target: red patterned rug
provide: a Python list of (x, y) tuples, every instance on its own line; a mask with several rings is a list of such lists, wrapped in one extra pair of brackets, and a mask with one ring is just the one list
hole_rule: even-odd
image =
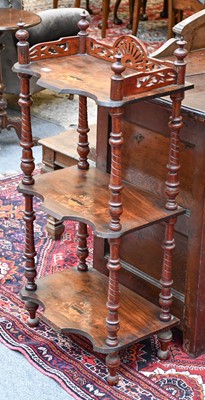
[[(195, 359), (191, 359), (182, 351), (181, 338), (179, 332), (174, 332), (174, 339), (171, 345), (171, 355), (169, 360), (162, 362), (157, 357), (158, 342), (156, 336), (123, 350), (120, 355), (122, 361), (119, 371), (120, 380), (116, 387), (109, 387), (106, 382), (107, 371), (103, 354), (94, 353), (90, 344), (86, 339), (76, 335), (65, 336), (57, 333), (42, 321), (37, 328), (29, 328), (26, 323), (27, 315), (18, 293), (23, 284), (23, 278), (24, 260), (22, 256), (24, 249), (24, 226), (22, 221), (23, 205), (23, 199), (16, 189), (21, 176), (18, 175), (1, 179), (0, 218), (0, 276), (1, 280), (0, 301), (0, 340), (7, 346), (24, 354), (28, 361), (43, 373), (58, 381), (66, 391), (76, 399), (126, 400), (130, 399), (145, 400), (203, 400), (205, 396), (205, 354)], [(37, 250), (38, 277), (44, 275), (67, 268), (71, 268), (77, 264), (76, 249), (76, 225), (72, 222), (67, 222), (65, 231), (60, 241), (54, 242), (48, 238), (45, 230), (46, 216), (39, 208), (39, 202), (35, 201), (37, 216), (35, 224), (35, 238)], [(90, 253), (88, 260), (90, 267), (92, 266), (92, 232), (90, 231), (89, 245)]]

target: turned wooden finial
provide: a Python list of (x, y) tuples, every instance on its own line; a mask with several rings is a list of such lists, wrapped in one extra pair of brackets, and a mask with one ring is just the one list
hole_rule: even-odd
[(78, 26), (80, 30), (78, 34), (78, 35), (82, 36), (80, 35), (86, 35), (87, 37), (88, 33), (85, 31), (88, 29), (89, 25), (89, 21), (87, 19), (88, 14), (87, 14), (85, 10), (83, 10), (81, 14), (82, 19), (78, 22)]
[(118, 52), (115, 56), (116, 61), (112, 64), (111, 68), (114, 73), (111, 78), (111, 89), (110, 96), (111, 100), (121, 100), (123, 97), (123, 83), (124, 77), (123, 79), (122, 73), (125, 69), (125, 67), (122, 62), (122, 57), (123, 57), (120, 51), (118, 51)]
[(78, 36), (80, 36), (79, 53), (84, 54), (86, 53), (86, 37), (88, 36), (87, 29), (89, 27), (89, 23), (87, 19), (87, 15), (88, 15), (84, 9), (81, 14), (82, 19), (78, 22), (78, 26), (80, 30), (78, 33)]
[(111, 69), (112, 67), (113, 72), (117, 75), (121, 75), (121, 74), (125, 69), (125, 67), (122, 63), (122, 57), (123, 57), (121, 52), (119, 51), (118, 51), (115, 56), (116, 61), (113, 63)]
[(185, 75), (186, 63), (184, 60), (187, 55), (188, 51), (185, 49), (185, 45), (188, 43), (182, 38), (177, 41), (177, 45), (179, 46), (174, 52), (174, 54), (177, 60), (174, 61), (174, 65), (178, 75), (177, 83), (180, 84), (184, 84), (185, 80)]
[(15, 35), (18, 40), (17, 46), (18, 50), (18, 60), (19, 64), (24, 64), (22, 65), (29, 64), (30, 60), (29, 53), (29, 44), (27, 41), (29, 34), (26, 29), (24, 29), (25, 24), (21, 19), (18, 24), (17, 24), (19, 28)]

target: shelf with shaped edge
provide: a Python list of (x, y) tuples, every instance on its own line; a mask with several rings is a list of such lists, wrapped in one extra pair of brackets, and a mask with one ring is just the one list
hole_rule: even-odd
[[(21, 92), (19, 102), (22, 112), (22, 133), (21, 137), (22, 155), (21, 165), (24, 176), (19, 187), (25, 198), (25, 213), (26, 235), (25, 254), (26, 262), (25, 275), (28, 281), (21, 293), (30, 316), (28, 322), (31, 327), (38, 324), (36, 313), (39, 304), (44, 305), (44, 318), (57, 329), (81, 333), (91, 340), (95, 349), (107, 354), (106, 363), (109, 371), (108, 382), (111, 386), (118, 382), (117, 370), (120, 363), (118, 352), (119, 349), (154, 333), (158, 333), (160, 344), (159, 356), (164, 359), (168, 357), (168, 345), (171, 339), (170, 328), (178, 324), (178, 320), (171, 315), (170, 309), (172, 302), (172, 252), (175, 246), (174, 239), (174, 228), (178, 215), (186, 212), (175, 202), (179, 191), (179, 132), (183, 125), (180, 114), (180, 107), (186, 90), (190, 89), (194, 86), (185, 83), (185, 44), (182, 39), (178, 41), (179, 48), (175, 52), (176, 62), (159, 61), (147, 56), (145, 46), (134, 36), (123, 36), (116, 40), (113, 46), (98, 42), (87, 35), (86, 30), (89, 24), (86, 20), (86, 15), (82, 12), (82, 19), (79, 23), (80, 32), (77, 36), (40, 44), (29, 49), (27, 41), (27, 34), (21, 21), (17, 34), (19, 53), (18, 61), (13, 70), (19, 74), (21, 85)], [(122, 180), (123, 106), (130, 102), (139, 102), (145, 99), (160, 98), (169, 94), (172, 101), (172, 114), (169, 122), (170, 132), (170, 148), (167, 157), (167, 176), (163, 198), (141, 191)], [(33, 178), (34, 162), (32, 152), (33, 145), (30, 113), (31, 101), (29, 83), (31, 76), (36, 76), (38, 85), (62, 93), (71, 93), (79, 95), (79, 115), (77, 131), (79, 135), (77, 146), (79, 157), (77, 165)], [(164, 220), (165, 232), (162, 261), (161, 288), (159, 299), (159, 308), (119, 285), (121, 236), (133, 230), (141, 229)], [(55, 274), (35, 281), (36, 274), (35, 257), (33, 196), (39, 196), (43, 201), (43, 210), (49, 213), (54, 220), (71, 219), (78, 221), (77, 252), (79, 263), (77, 268)], [(111, 160), (109, 173), (104, 173), (97, 168), (89, 168), (88, 158), (89, 150), (89, 129), (87, 115), (87, 97), (92, 98), (99, 106), (109, 108), (112, 126), (109, 140)], [(88, 234), (87, 223), (93, 227), (94, 234), (104, 238), (108, 238), (110, 251), (107, 267), (109, 274), (108, 278), (93, 270), (88, 269), (86, 261), (88, 255), (87, 238)], [(97, 158), (100, 151), (100, 143), (97, 144)], [(98, 129), (102, 128), (99, 119), (97, 121)]]
[(164, 207), (165, 200), (152, 194), (139, 189), (123, 181), (122, 202), (124, 206), (121, 221), (122, 228), (118, 231), (109, 230), (110, 216), (108, 204), (109, 202), (109, 187), (108, 189), (110, 175), (103, 172), (94, 167), (89, 168), (89, 170), (79, 170), (76, 165), (66, 168), (40, 175), (35, 177), (35, 183), (32, 185), (19, 185), (19, 191), (25, 194), (34, 195), (42, 199), (43, 203), (41, 207), (43, 211), (52, 216), (58, 220), (71, 220), (80, 221), (91, 225), (96, 236), (106, 238), (119, 237), (127, 233), (176, 216), (185, 213), (185, 209), (178, 206), (176, 210), (170, 211)]
[[(57, 41), (33, 46), (30, 55), (30, 63), (27, 65), (14, 64), (15, 72), (22, 72), (38, 78), (37, 83), (41, 86), (59, 93), (66, 94), (76, 94), (92, 98), (98, 105), (109, 107), (121, 106), (129, 102), (160, 97), (164, 97), (170, 94), (191, 89), (194, 85), (187, 83), (181, 84), (177, 83), (177, 74), (173, 67), (172, 63), (168, 61), (161, 61), (147, 57), (144, 45), (131, 36), (123, 36), (116, 41), (113, 47), (100, 43), (93, 39), (88, 37), (86, 45), (87, 54), (79, 54), (80, 40), (80, 36), (75, 38), (67, 38)], [(122, 62), (123, 60), (127, 68), (123, 72), (123, 84), (121, 98), (116, 98), (116, 93), (112, 94), (110, 89), (112, 72), (112, 65), (115, 61), (118, 48), (122, 53)], [(127, 49), (135, 54), (128, 58)]]
[[(173, 327), (179, 325), (179, 319), (173, 316), (167, 323), (160, 321), (159, 317), (160, 313), (160, 308), (121, 285), (119, 286), (120, 294), (120, 305), (119, 316), (120, 320), (119, 341), (118, 345), (114, 348), (109, 347), (106, 343), (106, 322), (107, 313), (106, 304), (107, 296), (108, 278), (99, 272), (91, 268), (88, 273), (82, 273), (75, 268), (70, 269), (41, 278), (36, 281), (38, 287), (37, 291), (30, 293), (23, 289), (21, 292), (21, 298), (26, 301), (29, 300), (44, 307), (44, 310), (40, 317), (58, 331), (65, 333), (71, 332), (84, 335), (91, 341), (96, 351), (103, 353), (111, 353), (119, 350), (128, 345), (148, 337), (152, 334), (160, 332), (167, 328)], [(134, 309), (138, 310), (137, 314), (127, 312), (128, 309)]]

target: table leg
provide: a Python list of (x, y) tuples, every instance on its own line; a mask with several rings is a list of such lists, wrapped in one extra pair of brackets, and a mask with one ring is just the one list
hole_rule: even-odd
[[(12, 128), (14, 128), (16, 132), (19, 139), (21, 139), (21, 119), (19, 118), (11, 118), (7, 116), (7, 111), (6, 113), (7, 106), (7, 102), (5, 96), (4, 97), (5, 86), (3, 82), (2, 67), (2, 58), (1, 56), (4, 49), (4, 44), (0, 43), (0, 133), (3, 129), (7, 129), (9, 130)], [(0, 38), (2, 35), (2, 33), (0, 33)]]
[(53, 8), (58, 8), (58, 0), (53, 0)]

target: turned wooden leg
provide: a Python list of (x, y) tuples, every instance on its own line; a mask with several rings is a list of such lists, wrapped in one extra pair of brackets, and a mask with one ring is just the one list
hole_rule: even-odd
[[(122, 107), (110, 108), (110, 113), (112, 124), (112, 129), (110, 136), (109, 143), (111, 147), (111, 169), (109, 186), (110, 194), (109, 204), (110, 220), (109, 227), (111, 232), (116, 232), (121, 230), (121, 223), (120, 218), (123, 211), (121, 195), (122, 187), (122, 146), (123, 142), (122, 131), (122, 117), (123, 111)], [(107, 329), (107, 336), (106, 341), (107, 345), (114, 347), (118, 345), (118, 338), (117, 334), (119, 329), (119, 317), (118, 310), (120, 305), (119, 302), (119, 272), (121, 267), (120, 260), (120, 250), (121, 238), (119, 237), (109, 239), (110, 250), (110, 254), (107, 266), (109, 273), (108, 298), (107, 303), (108, 314), (106, 319)], [(124, 70), (124, 67), (121, 62), (121, 54), (117, 54), (116, 57), (117, 62), (112, 65), (112, 70), (114, 71), (115, 75), (111, 77), (111, 99), (118, 100), (122, 97), (122, 88), (123, 78), (121, 74)]]
[(138, 26), (140, 18), (140, 10), (141, 2), (139, 1), (134, 1), (133, 8), (132, 25), (132, 35), (136, 36), (138, 28)]
[(80, 222), (78, 226), (78, 231), (77, 236), (78, 240), (77, 255), (79, 259), (78, 270), (81, 271), (87, 271), (88, 269), (88, 267), (86, 263), (86, 258), (88, 257), (89, 251), (88, 253), (87, 240), (88, 235), (89, 237), (87, 230), (87, 225), (83, 223)]
[(90, 7), (89, 0), (86, 0), (86, 10), (90, 13), (88, 14), (93, 14), (93, 12), (91, 8)]
[(106, 31), (108, 23), (109, 10), (110, 4), (110, 0), (105, 0), (104, 2), (103, 0), (102, 10), (103, 8), (102, 17), (102, 22), (97, 26), (101, 29), (102, 27), (101, 33), (101, 37), (104, 38), (106, 37)]
[[(31, 125), (31, 115), (30, 108), (32, 104), (32, 101), (30, 93), (30, 82), (31, 76), (24, 74), (19, 74), (20, 82), (20, 87), (21, 87), (19, 100), (18, 102), (21, 108), (22, 114), (22, 120), (21, 139), (20, 144), (22, 148), (21, 168), (24, 175), (23, 174), (22, 184), (28, 187), (34, 184), (34, 180), (33, 173), (35, 166), (32, 148), (34, 144), (33, 139)], [(27, 280), (24, 290), (32, 292), (36, 290), (37, 286), (35, 282), (35, 278), (37, 274), (35, 262), (36, 254), (34, 236), (34, 229), (35, 213), (33, 207), (33, 196), (24, 193), (25, 203), (24, 217), (23, 217), (25, 224), (25, 249), (24, 253), (25, 259), (25, 276)], [(18, 45), (21, 49), (19, 57), (19, 63), (24, 65), (29, 64), (29, 45), (27, 41), (27, 33), (23, 28), (25, 24), (21, 21), (19, 24), (19, 30), (16, 35), (16, 36), (19, 41)], [(36, 316), (37, 305), (27, 300), (26, 307), (30, 316), (28, 320), (29, 326), (36, 326), (38, 323), (38, 319)]]
[[(79, 155), (78, 168), (82, 170), (88, 170), (89, 168), (88, 156), (90, 149), (88, 139), (88, 133), (89, 131), (87, 113), (87, 97), (79, 95), (79, 111), (78, 126), (77, 130), (79, 134), (79, 138), (77, 150)], [(88, 267), (86, 263), (86, 258), (88, 257), (87, 236), (88, 238), (87, 225), (84, 223), (80, 222), (78, 226), (78, 231), (77, 236), (78, 240), (77, 255), (79, 259), (78, 270), (83, 271), (87, 271)]]
[(53, 8), (58, 8), (58, 0), (53, 0)]
[(157, 353), (158, 357), (162, 360), (167, 360), (169, 357), (169, 351), (168, 347), (172, 339), (172, 333), (169, 329), (168, 331), (164, 331), (159, 333), (158, 335), (158, 339), (160, 344), (160, 348)]
[(108, 311), (108, 315), (106, 320), (107, 326), (107, 335), (106, 342), (109, 346), (113, 347), (118, 345), (118, 339), (117, 335), (119, 328), (119, 319), (118, 310), (120, 305), (119, 302), (119, 271), (121, 267), (120, 263), (119, 254), (119, 248), (121, 240), (120, 237), (116, 239), (109, 239), (110, 249), (110, 255), (107, 267), (109, 271), (109, 279), (108, 296), (107, 305)]
[(47, 230), (49, 236), (54, 240), (59, 240), (61, 236), (65, 229), (65, 228), (62, 221), (55, 218), (51, 216), (49, 216), (47, 220), (46, 230)]
[(79, 139), (77, 149), (79, 155), (78, 168), (84, 170), (85, 170), (89, 169), (89, 165), (88, 160), (87, 158), (90, 150), (88, 139), (88, 133), (90, 130), (88, 126), (87, 113), (87, 98), (84, 96), (79, 96), (79, 115), (77, 132), (79, 133)]
[(108, 368), (109, 372), (108, 376), (107, 377), (107, 381), (110, 386), (113, 386), (117, 384), (119, 380), (119, 376), (117, 375), (117, 371), (120, 365), (120, 358), (118, 354), (118, 352), (113, 352), (115, 353), (109, 354), (106, 357), (106, 364)]
[[(170, 131), (170, 146), (167, 166), (168, 172), (166, 182), (166, 192), (167, 200), (165, 205), (166, 209), (171, 211), (176, 210), (178, 206), (176, 201), (176, 197), (179, 192), (179, 178), (178, 173), (180, 168), (179, 157), (179, 136), (180, 130), (183, 126), (182, 118), (180, 114), (181, 112), (181, 104), (184, 94), (182, 93), (175, 94), (170, 96), (172, 101), (172, 114), (169, 125)], [(175, 247), (174, 232), (174, 228), (177, 218), (171, 218), (164, 222), (166, 223), (165, 231), (165, 238), (162, 247), (164, 252), (163, 257), (162, 273), (160, 281), (161, 285), (161, 292), (159, 296), (159, 303), (161, 307), (161, 311), (159, 317), (161, 321), (167, 322), (171, 320), (170, 308), (172, 304), (172, 265), (173, 251)], [(178, 83), (184, 84), (185, 66), (184, 59), (186, 55), (186, 51), (184, 49), (185, 42), (182, 40), (178, 42), (181, 46), (180, 51), (176, 51), (175, 53), (177, 60), (174, 67), (178, 68), (178, 72), (181, 71), (178, 76)], [(161, 349), (157, 352), (160, 359), (167, 359), (169, 356), (168, 346), (172, 338), (172, 334), (170, 330), (161, 332), (158, 336), (161, 345)]]
[(121, 0), (116, 0), (114, 7), (114, 12), (113, 23), (117, 25), (123, 24), (121, 23), (123, 22), (119, 17), (118, 19), (117, 13), (119, 6), (121, 2)]
[(26, 309), (29, 313), (29, 318), (27, 320), (28, 325), (31, 327), (35, 327), (39, 324), (39, 320), (37, 316), (36, 318), (36, 312), (38, 308), (38, 304), (36, 304), (30, 301), (26, 301), (25, 303), (25, 307)]
[(163, 18), (168, 18), (168, 0), (164, 0), (163, 6), (163, 10), (160, 14), (160, 17)]
[(142, 13), (140, 17), (140, 20), (143, 21), (147, 21), (148, 19), (147, 15), (146, 14), (146, 10), (147, 0), (143, 0), (142, 3)]
[(172, 265), (173, 251), (175, 247), (174, 232), (174, 226), (176, 222), (176, 218), (173, 218), (168, 221), (165, 221), (166, 225), (165, 234), (165, 239), (162, 245), (163, 251), (164, 249), (163, 259), (162, 272), (160, 281), (161, 285), (161, 291), (159, 295), (159, 303), (161, 307), (160, 318), (163, 322), (168, 322), (171, 318), (170, 308), (172, 304), (172, 290), (171, 290), (173, 282), (172, 277)]
[(25, 276), (27, 280), (25, 287), (27, 291), (35, 291), (37, 287), (36, 282), (35, 284), (35, 279), (37, 272), (36, 273), (35, 257), (36, 255), (34, 239), (34, 226), (35, 214), (33, 208), (33, 196), (28, 195), (24, 195), (25, 199), (25, 206), (24, 217), (23, 217), (25, 224), (25, 250), (24, 255), (26, 260), (25, 265)]
[(79, 8), (80, 6), (81, 1), (79, 0), (75, 0), (74, 6), (75, 8)]

